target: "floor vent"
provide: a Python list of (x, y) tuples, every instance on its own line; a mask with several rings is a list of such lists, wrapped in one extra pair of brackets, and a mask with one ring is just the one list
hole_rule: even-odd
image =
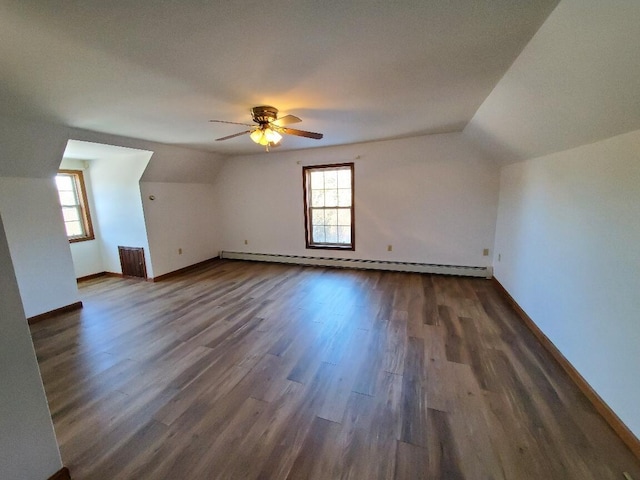
[(257, 261), (335, 267), (409, 272), (467, 276), (476, 277), (491, 278), (493, 273), (492, 267), (482, 267), (447, 265), (373, 260), (347, 259), (324, 257), (317, 257), (293, 255), (267, 254), (221, 251), (220, 258)]

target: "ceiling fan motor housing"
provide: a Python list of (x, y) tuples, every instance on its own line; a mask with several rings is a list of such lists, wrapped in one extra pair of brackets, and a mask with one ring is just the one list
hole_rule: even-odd
[(252, 119), (257, 123), (262, 124), (260, 125), (271, 123), (277, 119), (278, 109), (272, 106), (256, 106), (251, 109)]

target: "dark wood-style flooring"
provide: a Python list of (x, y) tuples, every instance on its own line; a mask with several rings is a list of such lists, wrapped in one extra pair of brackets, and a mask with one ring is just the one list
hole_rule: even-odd
[(74, 479), (404, 479), (571, 479), (590, 480), (623, 479), (623, 470), (640, 480), (640, 465), (594, 409), (526, 329), (489, 280), (388, 272), (327, 269), (231, 261), (217, 261), (157, 283), (105, 277), (84, 282), (79, 286), (84, 309), (32, 325), (32, 333), (62, 455)]

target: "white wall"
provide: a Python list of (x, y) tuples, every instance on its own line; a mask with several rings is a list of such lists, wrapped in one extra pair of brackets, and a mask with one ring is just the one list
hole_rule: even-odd
[(0, 213), (3, 217), (7, 238), (26, 315), (30, 317), (53, 310), (79, 301), (78, 293), (69, 245), (64, 228), (58, 196), (53, 178), (0, 178)]
[[(152, 182), (140, 182), (149, 242), (153, 259), (153, 270), (155, 277), (217, 256), (221, 247), (221, 235), (219, 229), (217, 198), (212, 184), (191, 184)], [(177, 251), (182, 248), (182, 255)], [(155, 200), (149, 200), (150, 195)]]
[[(338, 147), (279, 153), (274, 152), (226, 160), (217, 181), (218, 201), (222, 214), (223, 250), (233, 251), (390, 260), (473, 266), (490, 265), (490, 257), (482, 257), (482, 250), (493, 246), (498, 194), (499, 171), (494, 163), (481, 157), (464, 140), (461, 134), (454, 133)], [(302, 182), (302, 165), (355, 161), (355, 196), (356, 252), (342, 252), (305, 249)], [(393, 252), (386, 251), (389, 244), (393, 245)]]
[(73, 260), (74, 269), (76, 278), (79, 278), (105, 271), (100, 245), (100, 226), (97, 218), (95, 204), (93, 198), (93, 191), (91, 181), (91, 177), (90, 162), (76, 159), (63, 158), (59, 169), (64, 169), (81, 170), (83, 174), (89, 210), (91, 216), (95, 239), (92, 240), (70, 243), (70, 248)]
[(48, 478), (62, 467), (60, 456), (29, 330), (25, 317), (1, 218), (0, 219), (0, 332), (0, 394), (0, 474), (0, 478), (7, 479), (41, 480)]
[(495, 249), (495, 276), (534, 321), (589, 383), (635, 434), (640, 437), (640, 410), (637, 405), (640, 394), (640, 303), (640, 130), (596, 143), (503, 167)]
[(99, 239), (104, 268), (107, 272), (122, 273), (119, 256), (118, 246), (139, 247), (144, 247), (147, 272), (149, 277), (153, 277), (153, 271), (142, 205), (139, 180), (151, 157), (151, 152), (140, 151), (139, 153), (123, 154), (91, 161), (91, 182), (95, 207), (95, 218), (100, 231)]

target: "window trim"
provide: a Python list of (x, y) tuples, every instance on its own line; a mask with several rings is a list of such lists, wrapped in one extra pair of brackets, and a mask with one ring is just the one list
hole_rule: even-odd
[[(355, 251), (355, 191), (354, 187), (355, 181), (355, 165), (353, 161), (347, 163), (331, 164), (313, 165), (303, 166), (302, 170), (303, 188), (304, 213), (305, 233), (305, 243), (307, 249), (338, 250), (347, 251)], [(310, 178), (311, 171), (316, 170), (331, 170), (345, 167), (349, 167), (351, 171), (351, 242), (349, 245), (314, 243), (311, 240), (311, 217), (310, 212), (311, 208), (310, 203), (310, 189), (307, 188), (307, 184)]]
[[(83, 223), (84, 227), (85, 235), (73, 237), (67, 237), (69, 243), (74, 243), (93, 240), (95, 239), (94, 231), (91, 218), (88, 201), (83, 172), (82, 170), (60, 169), (56, 174), (56, 176), (61, 174), (71, 176), (75, 184)], [(57, 185), (56, 187), (56, 192), (58, 193)]]

